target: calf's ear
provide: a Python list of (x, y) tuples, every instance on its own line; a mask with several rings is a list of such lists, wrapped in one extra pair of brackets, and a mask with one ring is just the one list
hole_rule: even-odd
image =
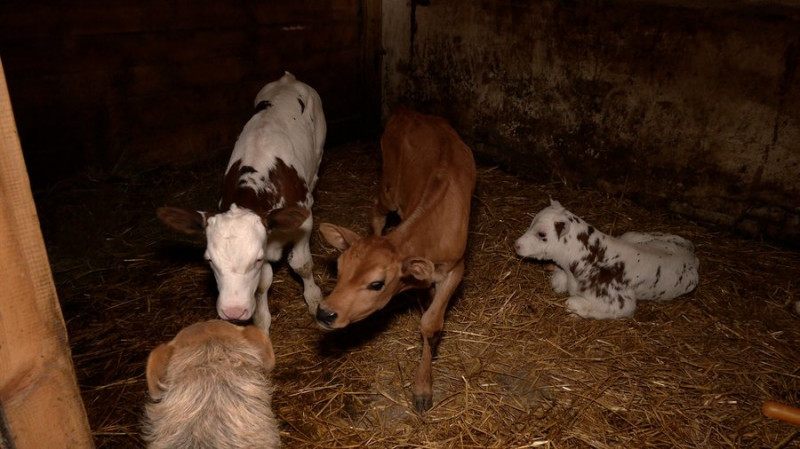
[(171, 345), (164, 343), (155, 348), (149, 355), (146, 367), (146, 378), (150, 397), (154, 400), (159, 400), (165, 391), (163, 381), (167, 371), (167, 366), (173, 353), (174, 349)]
[(271, 211), (266, 217), (265, 224), (269, 230), (292, 231), (300, 227), (310, 214), (310, 210), (304, 207), (296, 206), (288, 206)]
[(403, 261), (402, 270), (403, 276), (411, 276), (420, 281), (434, 282), (435, 268), (434, 263), (427, 259), (416, 257), (408, 257)]
[(563, 235), (567, 234), (569, 232), (570, 224), (569, 222), (563, 221), (558, 221), (554, 222), (554, 230), (555, 228), (557, 238), (559, 238)]
[(272, 371), (275, 366), (275, 357), (273, 347), (269, 338), (265, 333), (255, 326), (250, 325), (245, 327), (243, 330), (244, 337), (258, 348), (261, 354), (262, 362), (267, 371)]
[(207, 219), (209, 215), (206, 212), (174, 207), (160, 207), (157, 211), (157, 215), (160, 220), (171, 228), (189, 235), (204, 235), (207, 223)]
[(319, 230), (325, 240), (334, 247), (340, 250), (345, 250), (361, 238), (357, 233), (346, 228), (327, 223), (320, 223)]

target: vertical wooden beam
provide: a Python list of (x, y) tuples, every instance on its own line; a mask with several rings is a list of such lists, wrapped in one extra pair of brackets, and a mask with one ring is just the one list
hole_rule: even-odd
[(34, 204), (7, 88), (4, 70), (0, 61), (0, 260), (2, 264), (0, 268), (0, 416), (2, 420), (0, 442), (14, 449), (65, 448), (91, 448), (93, 444), (84, 408), (79, 393), (70, 354), (65, 326), (58, 301)]
[(363, 78), (364, 94), (361, 114), (365, 119), (368, 130), (372, 133), (379, 134), (381, 127), (382, 90), (381, 75), (383, 54), (382, 35), (382, 5), (381, 0), (361, 0), (361, 34), (360, 39), (362, 62), (361, 74)]
[[(405, 89), (409, 87), (411, 55), (411, 3), (388, 0), (383, 0), (381, 6), (381, 45), (381, 92), (382, 114), (383, 118), (387, 119), (393, 107), (404, 100)], [(406, 106), (415, 106), (410, 103)]]

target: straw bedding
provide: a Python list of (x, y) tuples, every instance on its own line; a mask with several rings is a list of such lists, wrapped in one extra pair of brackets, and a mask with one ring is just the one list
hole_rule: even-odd
[[(397, 296), (385, 310), (339, 333), (321, 333), (304, 308), (301, 285), (282, 262), (269, 295), (273, 319), (271, 332), (277, 358), (274, 405), (284, 447), (495, 447), (499, 448), (800, 447), (800, 428), (763, 417), (759, 408), (766, 399), (800, 406), (800, 319), (791, 310), (800, 298), (800, 254), (761, 242), (742, 240), (661, 211), (648, 210), (625, 199), (556, 182), (544, 184), (527, 181), (481, 164), (473, 205), (466, 275), (448, 310), (444, 333), (434, 365), (434, 408), (420, 416), (413, 411), (410, 392), (421, 349), (418, 326), (423, 295), (414, 292)], [(139, 423), (146, 395), (144, 366), (149, 349), (172, 338), (185, 325), (215, 317), (215, 282), (203, 259), (203, 242), (178, 235), (156, 221), (155, 208), (166, 204), (211, 209), (216, 206), (225, 158), (178, 168), (161, 168), (110, 180), (81, 176), (35, 194), (68, 332), (78, 379), (98, 448), (141, 447)], [(672, 232), (694, 241), (701, 261), (701, 280), (696, 292), (666, 303), (641, 302), (633, 319), (601, 321), (572, 318), (565, 313), (564, 297), (551, 292), (546, 264), (516, 258), (511, 245), (551, 196), (605, 233), (617, 235), (630, 230)], [(372, 199), (380, 167), (376, 141), (327, 149), (313, 207), (316, 224), (327, 221), (367, 233)], [(314, 233), (312, 241), (316, 277), (324, 293), (334, 288), (336, 253)]]

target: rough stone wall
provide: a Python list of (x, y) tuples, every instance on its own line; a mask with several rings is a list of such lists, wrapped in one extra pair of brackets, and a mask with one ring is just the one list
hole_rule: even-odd
[(384, 115), (399, 101), (448, 118), (484, 161), (490, 161), (531, 176), (590, 185), (695, 218), (796, 245), (800, 243), (800, 6), (789, 2), (738, 1), (607, 1), (591, 2), (546, 0), (541, 2), (432, 0), (403, 3), (384, 1)]

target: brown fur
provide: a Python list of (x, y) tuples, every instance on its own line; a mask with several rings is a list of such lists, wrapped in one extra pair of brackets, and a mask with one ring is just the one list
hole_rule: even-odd
[[(382, 178), (373, 213), (372, 225), (375, 235), (362, 238), (348, 229), (322, 223), (320, 230), (324, 238), (335, 247), (345, 250), (339, 260), (339, 278), (333, 292), (321, 302), (317, 315), (319, 323), (328, 328), (339, 328), (358, 320), (385, 306), (394, 295), (404, 290), (415, 288), (429, 288), (433, 300), (421, 318), (423, 351), (414, 386), (414, 405), (420, 412), (432, 406), (431, 364), (438, 333), (442, 330), (446, 305), (463, 277), (471, 198), (475, 186), (476, 169), (472, 153), (444, 119), (421, 114), (401, 107), (389, 121), (381, 140), (383, 163)], [(401, 219), (401, 223), (382, 236), (389, 212), (395, 212)]]
[[(287, 165), (281, 158), (276, 158), (274, 165), (266, 175), (258, 172), (252, 167), (247, 166), (241, 167), (241, 160), (236, 160), (226, 172), (223, 182), (223, 192), (220, 207), (222, 211), (228, 210), (233, 203), (257, 212), (263, 211), (268, 212), (276, 206), (281, 201), (287, 205), (303, 204), (307, 199), (309, 189), (294, 167)], [(247, 183), (250, 176), (258, 176), (256, 184), (265, 188), (254, 189), (252, 183)]]

